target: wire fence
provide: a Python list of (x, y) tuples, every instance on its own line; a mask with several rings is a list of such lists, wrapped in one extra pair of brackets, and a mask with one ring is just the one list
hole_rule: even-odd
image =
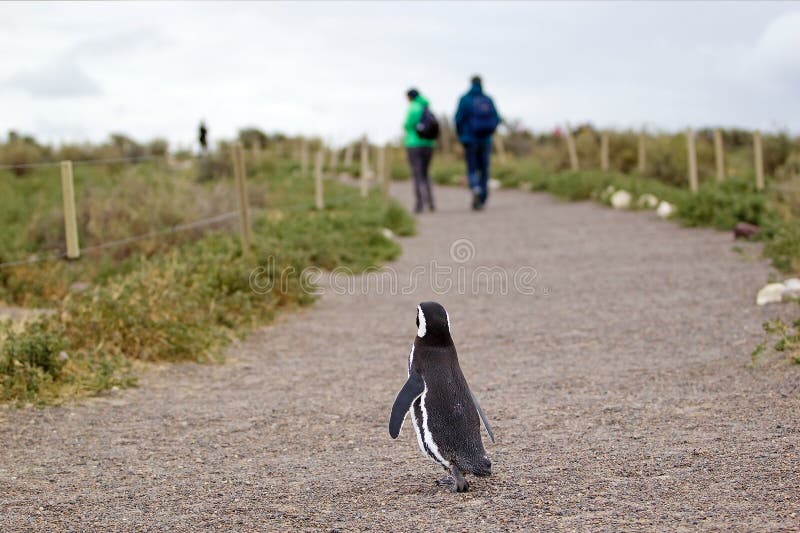
[[(120, 246), (171, 233), (185, 231), (198, 227), (215, 223), (233, 216), (238, 212), (233, 212), (215, 216), (150, 232), (144, 234), (99, 244), (80, 249), (70, 246), (70, 224), (65, 220), (67, 233), (67, 251), (53, 250), (36, 252), (28, 257), (8, 261), (0, 262), (0, 269), (50, 262), (72, 257), (85, 253)], [(68, 162), (68, 170), (65, 176), (64, 161), (50, 161), (33, 163), (0, 165), (0, 170), (48, 168), (61, 167), (62, 191), (65, 202), (65, 218), (73, 217), (73, 232), (77, 229), (74, 222), (75, 214), (75, 205), (72, 172), (72, 164), (93, 165), (124, 163), (136, 163), (155, 160), (165, 160), (166, 156), (145, 155), (137, 156), (77, 160)], [(65, 177), (69, 183), (65, 183)], [(75, 242), (77, 246), (77, 237)]]
[(779, 193), (785, 194), (789, 194), (800, 193), (800, 186), (792, 183), (778, 183), (774, 182), (770, 184), (769, 189), (773, 190)]
[[(89, 253), (131, 244), (145, 240), (161, 237), (165, 235), (178, 233), (213, 225), (233, 219), (239, 216), (240, 211), (236, 210), (209, 217), (152, 231), (138, 235), (110, 241), (80, 249), (81, 254)], [(0, 268), (12, 267), (59, 260), (66, 258), (66, 252), (60, 252), (43, 255), (34, 255), (27, 258), (9, 261), (0, 263)]]
[(80, 249), (82, 253), (87, 253), (130, 244), (141, 241), (170, 234), (183, 232), (223, 222), (234, 218), (238, 216), (241, 211), (235, 210), (229, 212), (214, 216), (153, 231), (138, 235), (110, 241)]
[[(55, 250), (39, 252), (27, 257), (0, 263), (0, 269), (77, 257), (84, 253), (90, 253), (132, 244), (141, 241), (221, 223), (239, 217), (241, 224), (243, 247), (249, 249), (249, 218), (247, 212), (249, 208), (245, 183), (245, 171), (243, 147), (239, 142), (232, 146), (231, 158), (239, 209), (192, 221), (78, 249), (77, 225), (75, 221), (74, 191), (72, 184), (72, 165), (102, 165), (154, 161), (175, 162), (210, 162), (216, 157), (208, 153), (195, 154), (177, 159), (171, 159), (169, 154), (75, 160), (70, 162), (56, 161), (0, 165), (0, 170), (29, 169), (61, 166), (62, 188), (65, 204), (65, 222), (67, 237), (67, 251)], [(324, 144), (317, 154), (314, 176), (318, 196), (315, 202), (302, 202), (296, 205), (274, 206), (276, 210), (292, 212), (323, 208), (321, 179), (324, 171)], [(360, 169), (359, 174), (362, 196), (366, 196), (368, 185), (366, 177), (371, 173), (369, 162), (369, 144), (365, 137), (357, 143), (351, 143), (345, 151), (345, 167), (348, 162), (348, 149), (352, 158), (356, 144), (361, 144)], [(696, 156), (694, 145), (695, 133), (690, 129), (685, 133), (688, 145), (690, 188), (695, 192), (698, 186)], [(757, 189), (764, 189), (763, 162), (761, 155), (761, 137), (759, 132), (753, 132)], [(307, 177), (311, 175), (310, 145), (302, 139), (298, 155), (301, 177)], [(386, 182), (391, 162), (386, 160), (386, 155), (391, 156), (391, 146), (386, 146), (378, 153), (379, 181)], [(577, 170), (579, 166), (576, 147), (570, 129), (566, 128), (566, 147), (569, 154), (572, 168)], [(715, 146), (717, 158), (717, 180), (725, 179), (723, 143), (717, 142)], [(601, 159), (603, 170), (608, 170), (608, 131), (601, 134)], [(798, 191), (796, 187), (771, 184), (770, 188), (779, 193), (790, 194)], [(639, 137), (639, 167), (645, 166), (644, 134)], [(330, 160), (335, 169), (338, 165), (338, 155)], [(384, 206), (388, 190), (383, 182)], [(715, 140), (721, 138), (718, 129), (715, 133)], [(70, 232), (74, 243), (70, 247)]]
[[(147, 155), (143, 156), (136, 156), (112, 158), (72, 160), (72, 165), (94, 165), (123, 163), (133, 163), (156, 160), (164, 160), (168, 157), (165, 155)], [(47, 167), (55, 167), (61, 165), (62, 161), (48, 161), (44, 162), (11, 164), (6, 164), (0, 165), (0, 170), (29, 169)], [(197, 158), (194, 155), (192, 159)]]
[(66, 252), (58, 252), (57, 254), (51, 255), (34, 255), (27, 258), (9, 261), (0, 263), (0, 269), (5, 268), (21, 266), (44, 262), (60, 260), (66, 258)]
[[(24, 258), (0, 262), (0, 269), (9, 268), (79, 257), (84, 254), (106, 250), (168, 235), (223, 223), (239, 217), (243, 235), (249, 232), (249, 217), (246, 212), (250, 208), (245, 185), (246, 168), (244, 164), (244, 155), (242, 145), (233, 145), (233, 170), (239, 205), (239, 209), (200, 219), (127, 237), (85, 247), (78, 248), (78, 237), (72, 170), (72, 164), (90, 165), (94, 164), (133, 163), (156, 160), (169, 160), (167, 156), (140, 156), (84, 160), (68, 162), (56, 162), (45, 162), (20, 165), (0, 165), (0, 169), (56, 167), (61, 167), (62, 191), (64, 202), (66, 241), (66, 251), (59, 249), (36, 252)], [(272, 206), (264, 211), (302, 212), (317, 208), (321, 210), (321, 198), (317, 199), (316, 206), (314, 201), (306, 201), (291, 205)], [(184, 160), (202, 162), (210, 158), (209, 154), (199, 154)], [(323, 173), (322, 165), (318, 164), (315, 174), (315, 179), (318, 183)], [(249, 249), (249, 242), (243, 242), (243, 246)], [(300, 175), (308, 175), (305, 168)], [(309, 154), (304, 154), (303, 160), (307, 160)], [(236, 164), (237, 159), (241, 164)], [(69, 246), (72, 239), (73, 245)]]

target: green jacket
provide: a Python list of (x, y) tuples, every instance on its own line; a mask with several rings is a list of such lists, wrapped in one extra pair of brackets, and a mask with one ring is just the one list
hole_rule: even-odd
[(407, 116), (404, 125), (405, 134), (404, 143), (405, 147), (409, 148), (420, 147), (435, 147), (435, 141), (431, 139), (421, 139), (417, 133), (416, 127), (422, 116), (425, 107), (430, 102), (421, 95), (419, 95), (410, 103)]

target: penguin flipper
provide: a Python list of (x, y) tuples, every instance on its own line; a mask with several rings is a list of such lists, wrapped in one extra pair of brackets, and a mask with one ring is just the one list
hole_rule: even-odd
[(396, 439), (400, 432), (404, 419), (412, 404), (425, 390), (425, 385), (421, 375), (412, 369), (409, 374), (408, 379), (398, 394), (393, 405), (390, 417), (389, 426), (389, 432), (392, 439)]
[(492, 442), (495, 443), (495, 438), (490, 424), (474, 393), (470, 389), (470, 393), (481, 420)]

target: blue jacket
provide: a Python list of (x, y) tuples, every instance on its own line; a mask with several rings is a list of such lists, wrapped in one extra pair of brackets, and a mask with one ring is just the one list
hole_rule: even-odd
[[(474, 95), (483, 95), (491, 100), (491, 98), (484, 94), (480, 84), (473, 83), (469, 91), (461, 97), (455, 117), (455, 124), (457, 133), (462, 144), (467, 144), (475, 142), (477, 140), (470, 130), (469, 123), (469, 114), (472, 107), (472, 99)], [(491, 143), (491, 136), (480, 140), (488, 144)], [(495, 107), (495, 115), (497, 115), (496, 106)], [(499, 122), (499, 116), (497, 118)]]

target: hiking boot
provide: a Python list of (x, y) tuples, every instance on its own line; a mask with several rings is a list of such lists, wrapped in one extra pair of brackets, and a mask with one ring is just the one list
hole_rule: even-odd
[(483, 207), (479, 193), (473, 193), (472, 208), (474, 210), (479, 210)]

